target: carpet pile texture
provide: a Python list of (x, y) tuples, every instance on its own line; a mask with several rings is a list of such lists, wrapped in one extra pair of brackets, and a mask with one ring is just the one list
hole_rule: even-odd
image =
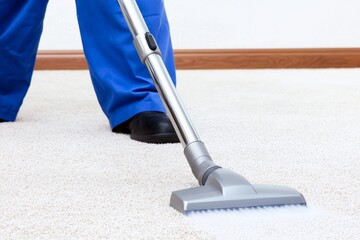
[(32, 84), (16, 122), (0, 124), (0, 239), (277, 239), (360, 239), (360, 69), (328, 69), (324, 70), (246, 70), (212, 71), (178, 71), (178, 90), (200, 136), (216, 163), (239, 173), (253, 183), (277, 184), (290, 186), (303, 193), (308, 203), (308, 208), (291, 207), (278, 209), (271, 208), (221, 212), (195, 213), (185, 217), (168, 206), (171, 191), (198, 186), (183, 155), (181, 144), (159, 145), (147, 144), (131, 141), (127, 135), (111, 133), (107, 120), (98, 105), (87, 71), (35, 71)]

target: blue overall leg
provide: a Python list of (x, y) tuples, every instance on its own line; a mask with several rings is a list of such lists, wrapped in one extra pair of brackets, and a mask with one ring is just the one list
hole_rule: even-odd
[[(145, 65), (141, 62), (133, 44), (133, 40), (131, 34), (121, 13), (117, 0), (76, 0), (77, 8), (77, 13), (85, 55), (89, 66), (92, 82), (99, 102), (104, 112), (109, 119), (111, 128), (112, 128), (125, 121), (138, 113), (146, 111), (155, 111), (166, 112), (151, 78)], [(173, 80), (175, 81), (175, 70), (172, 45), (171, 44), (168, 21), (165, 12), (163, 0), (138, 0), (137, 2), (150, 31), (157, 40), (160, 49), (165, 63)]]
[(0, 118), (9, 121), (14, 121), (28, 89), (30, 84), (39, 42), (43, 26), (43, 20), (48, 0), (0, 0)]

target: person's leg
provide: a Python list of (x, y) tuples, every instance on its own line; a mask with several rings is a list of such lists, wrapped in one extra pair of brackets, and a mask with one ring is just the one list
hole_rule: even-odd
[(29, 87), (32, 75), (38, 46), (43, 26), (43, 20), (48, 0), (0, 0), (0, 118), (4, 121), (15, 121), (17, 114)]
[[(141, 62), (133, 44), (133, 40), (130, 32), (122, 15), (118, 4), (116, 0), (105, 1), (101, 0), (76, 0), (77, 6), (77, 12), (84, 50), (89, 67), (92, 80), (99, 102), (104, 112), (108, 118), (112, 129), (136, 115), (143, 112), (150, 111), (165, 112), (163, 105), (150, 76), (146, 68)], [(155, 36), (162, 54), (165, 63), (175, 83), (175, 67), (168, 23), (164, 7), (163, 0), (138, 0), (137, 2), (151, 33)]]

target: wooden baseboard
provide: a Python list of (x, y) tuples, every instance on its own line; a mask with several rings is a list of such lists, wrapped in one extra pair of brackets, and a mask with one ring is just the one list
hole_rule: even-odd
[(37, 55), (35, 67), (35, 70), (83, 70), (88, 69), (88, 67), (83, 51), (79, 50), (40, 50)]
[[(284, 69), (293, 68), (297, 69), (304, 68), (356, 68), (360, 67), (360, 48), (306, 48), (304, 49), (210, 49), (204, 50), (200, 49), (188, 50), (175, 50), (175, 56), (176, 68), (179, 70), (194, 69)], [(43, 51), (38, 52), (35, 70), (83, 70), (88, 68), (88, 67), (82, 50), (50, 51)]]

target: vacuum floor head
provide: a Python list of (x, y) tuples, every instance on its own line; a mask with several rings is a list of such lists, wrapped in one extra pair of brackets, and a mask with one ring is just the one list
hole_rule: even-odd
[(171, 196), (170, 205), (177, 210), (185, 214), (192, 211), (196, 211), (216, 209), (231, 209), (242, 208), (261, 207), (272, 206), (295, 205), (306, 205), (306, 202), (302, 194), (292, 188), (284, 186), (266, 185), (253, 185), (240, 175), (227, 169), (220, 168), (213, 172), (208, 178), (204, 186), (186, 189), (173, 192)]

